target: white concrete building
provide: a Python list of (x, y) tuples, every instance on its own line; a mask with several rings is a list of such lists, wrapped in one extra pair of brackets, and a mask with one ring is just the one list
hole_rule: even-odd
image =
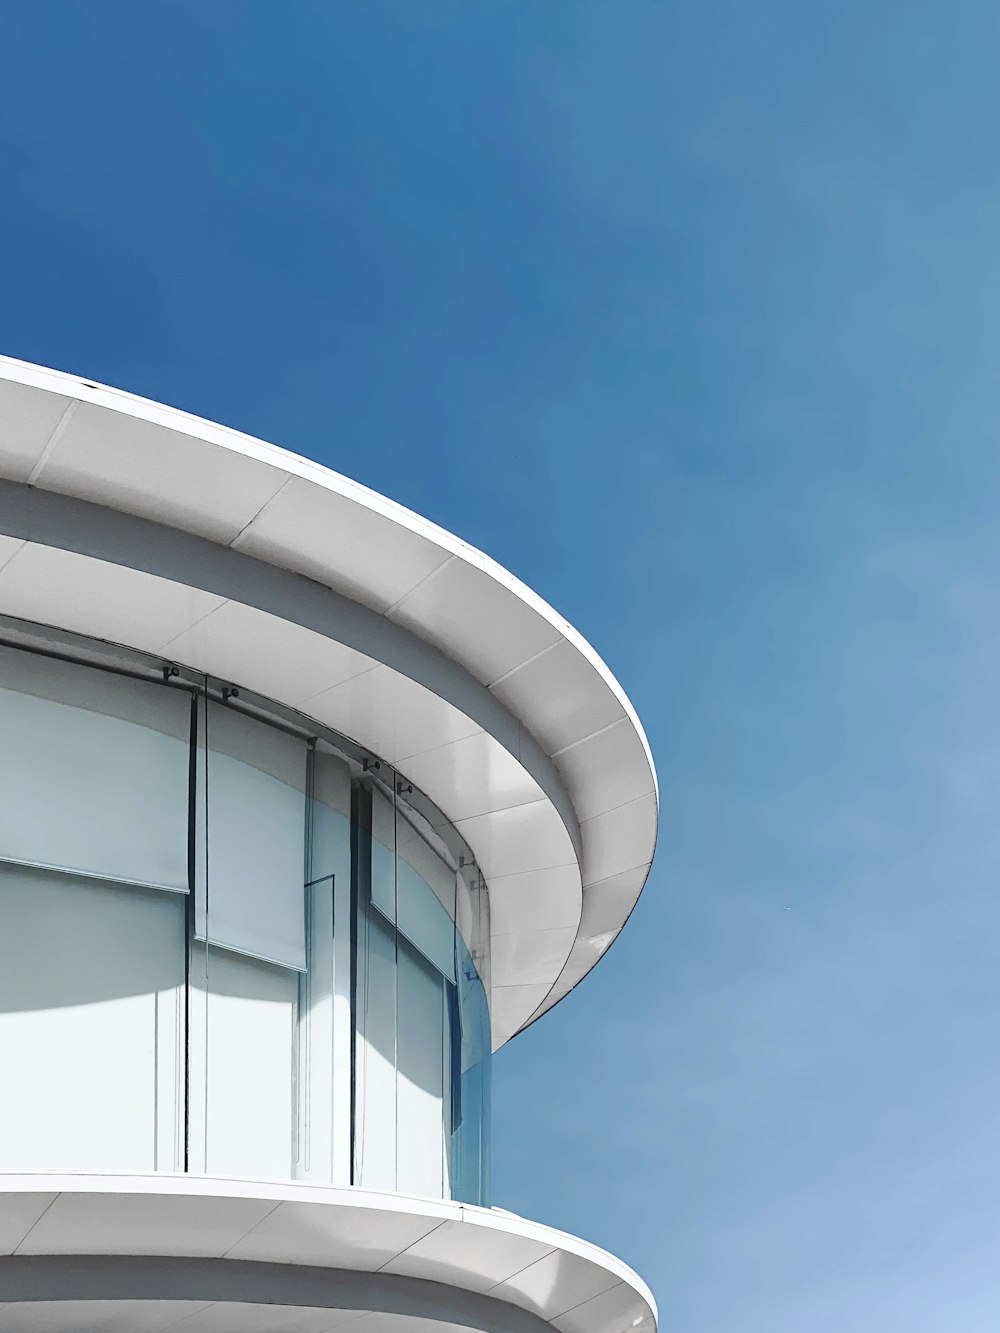
[(627, 698), (597, 655), (549, 606), (481, 553), (409, 511), (312, 462), (215, 424), (58, 372), (0, 358), (0, 1064), (7, 1073), (0, 1103), (0, 1330), (319, 1333), (351, 1323), (351, 1333), (653, 1333), (654, 1301), (636, 1274), (597, 1247), (490, 1207), (490, 1054), (564, 998), (614, 941), (642, 889), (654, 849), (658, 794), (649, 747)]

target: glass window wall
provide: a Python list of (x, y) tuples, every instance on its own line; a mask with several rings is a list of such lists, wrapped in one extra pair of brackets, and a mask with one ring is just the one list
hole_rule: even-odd
[(489, 1202), (489, 896), (466, 847), (435, 809), (387, 766), (334, 737), (310, 735), (304, 720), (270, 715), (206, 681), (164, 672), (161, 682), (0, 645), (0, 1061), (23, 1072), (18, 1095), (0, 1105), (0, 1167), (165, 1170), (349, 1184), (483, 1203)]

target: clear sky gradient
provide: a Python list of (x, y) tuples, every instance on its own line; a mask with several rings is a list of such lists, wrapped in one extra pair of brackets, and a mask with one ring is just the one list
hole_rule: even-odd
[(0, 0), (0, 351), (96, 378), (240, 427), (330, 464), (426, 514), (487, 551), (535, 587), (591, 639), (633, 696), (659, 764), (664, 810), (657, 867), (626, 935), (572, 998), (499, 1056), (496, 1071), (497, 1202), (597, 1240), (635, 1264), (657, 1292), (665, 1330), (681, 1333), (995, 1333), (1000, 1282), (1000, 699), (1000, 263), (1000, 18), (995, 4), (792, 0), (152, 0)]

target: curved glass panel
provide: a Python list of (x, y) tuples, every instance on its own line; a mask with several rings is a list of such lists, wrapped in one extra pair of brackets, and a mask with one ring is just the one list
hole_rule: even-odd
[(330, 735), (311, 735), (307, 720), (270, 715), (206, 681), (169, 671), (149, 678), (0, 644), (0, 1062), (20, 1071), (16, 1094), (0, 1102), (0, 1168), (161, 1170), (353, 1184), (488, 1204), (490, 1071), (488, 894), (468, 849), (440, 813), (387, 766)]

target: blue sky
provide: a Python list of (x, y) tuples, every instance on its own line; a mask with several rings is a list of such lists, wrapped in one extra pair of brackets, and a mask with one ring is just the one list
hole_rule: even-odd
[(658, 760), (665, 808), (657, 867), (625, 937), (573, 997), (497, 1059), (497, 1202), (588, 1236), (628, 1258), (655, 1287), (665, 1328), (681, 1333), (866, 1333), (994, 1330), (1000, 1214), (1000, 895), (1000, 526), (997, 522), (1000, 312), (1000, 17), (992, 4), (681, 0), (294, 0), (294, 4), (0, 1), (0, 351), (84, 374), (221, 420), (330, 463), (476, 542), (539, 590), (593, 641), (634, 698)]

